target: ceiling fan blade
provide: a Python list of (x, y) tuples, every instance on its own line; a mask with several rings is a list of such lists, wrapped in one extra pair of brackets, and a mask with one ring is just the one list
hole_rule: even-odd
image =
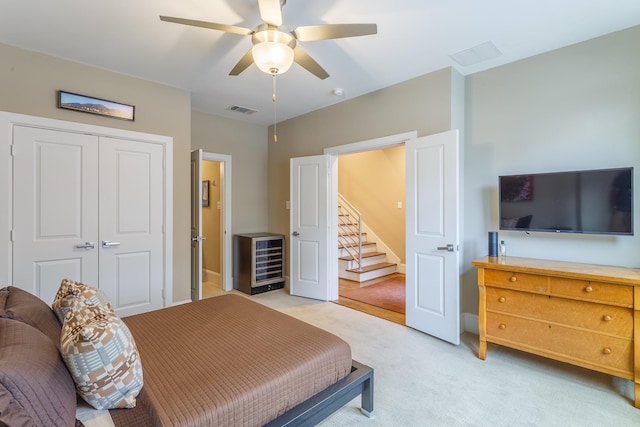
[(294, 31), (295, 38), (301, 41), (312, 41), (360, 36), (376, 34), (377, 32), (377, 24), (326, 24), (324, 25), (317, 25), (297, 27)]
[(265, 23), (278, 27), (282, 26), (281, 0), (258, 0), (258, 4), (260, 12), (260, 16)]
[(253, 32), (253, 30), (241, 27), (196, 20), (195, 20), (164, 16), (160, 16), (160, 20), (167, 22), (175, 23), (192, 26), (205, 28), (217, 30), (242, 35), (251, 35)]
[(307, 70), (319, 78), (323, 80), (329, 77), (329, 74), (310, 56), (299, 46), (296, 46), (294, 50), (294, 61)]
[(253, 63), (252, 49), (250, 49), (240, 60), (230, 72), (229, 75), (233, 76), (237, 76), (247, 68)]

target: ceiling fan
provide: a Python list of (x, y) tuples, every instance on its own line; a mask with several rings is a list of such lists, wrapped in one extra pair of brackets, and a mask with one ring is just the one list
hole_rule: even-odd
[(272, 75), (281, 74), (287, 71), (294, 61), (320, 79), (325, 79), (330, 76), (308, 53), (297, 44), (297, 40), (302, 42), (371, 35), (377, 33), (377, 24), (331, 24), (304, 26), (298, 27), (292, 31), (282, 30), (282, 8), (287, 0), (258, 0), (258, 6), (263, 23), (252, 29), (235, 26), (195, 20), (164, 16), (159, 17), (163, 21), (217, 30), (242, 35), (251, 35), (253, 46), (240, 60), (228, 74), (236, 77), (254, 62), (264, 72)]

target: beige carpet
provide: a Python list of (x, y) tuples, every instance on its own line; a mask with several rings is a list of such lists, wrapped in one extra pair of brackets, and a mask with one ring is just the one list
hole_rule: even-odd
[(477, 359), (477, 335), (464, 334), (460, 346), (454, 346), (409, 328), (334, 304), (292, 297), (282, 290), (256, 295), (252, 299), (332, 332), (351, 343), (354, 359), (375, 368), (374, 418), (368, 419), (359, 413), (360, 399), (355, 399), (322, 423), (323, 427), (383, 426), (387, 427), (442, 426), (640, 426), (640, 410), (632, 406), (633, 382), (493, 345), (489, 345), (487, 361)]

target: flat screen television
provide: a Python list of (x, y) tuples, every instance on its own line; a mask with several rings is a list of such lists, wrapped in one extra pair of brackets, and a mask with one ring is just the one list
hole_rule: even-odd
[(499, 178), (499, 209), (501, 230), (539, 231), (544, 232), (626, 235), (633, 235), (633, 167), (624, 168), (501, 176)]

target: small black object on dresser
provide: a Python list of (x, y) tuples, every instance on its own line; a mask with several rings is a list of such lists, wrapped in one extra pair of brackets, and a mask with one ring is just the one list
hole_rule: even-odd
[(285, 252), (283, 235), (268, 233), (248, 233), (234, 235), (233, 259), (234, 265), (233, 273), (234, 279), (234, 288), (250, 295), (283, 288), (285, 283), (284, 268)]

